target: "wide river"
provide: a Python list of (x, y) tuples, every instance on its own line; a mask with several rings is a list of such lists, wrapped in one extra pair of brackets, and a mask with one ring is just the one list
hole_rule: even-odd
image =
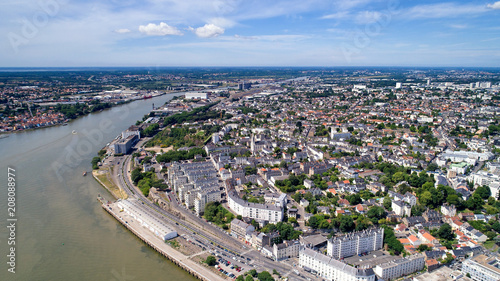
[[(150, 111), (153, 103), (158, 107), (179, 93), (134, 102), (80, 118), (71, 122), (67, 125), (11, 134), (6, 138), (0, 139), (0, 280), (39, 280), (46, 281), (93, 280), (119, 281), (148, 280), (195, 280), (194, 278), (147, 246), (102, 209), (96, 198), (98, 193), (111, 200), (112, 196), (96, 182), (90, 174), (91, 168), (90, 161), (102, 147)], [(8, 239), (11, 234), (8, 226), (8, 167), (15, 169), (16, 187), (16, 229), (12, 233), (15, 237), (16, 256), (15, 274), (8, 272), (8, 260), (9, 250)], [(89, 175), (82, 177), (83, 171), (89, 171)]]

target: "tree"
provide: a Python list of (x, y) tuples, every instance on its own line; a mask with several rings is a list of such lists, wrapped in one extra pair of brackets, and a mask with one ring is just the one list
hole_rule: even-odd
[(425, 244), (422, 244), (417, 247), (417, 251), (422, 252), (431, 250), (431, 248)]
[(390, 197), (388, 196), (386, 196), (383, 201), (383, 205), (385, 209), (391, 211), (392, 209), (392, 201)]
[(421, 204), (428, 207), (432, 207), (433, 202), (433, 198), (431, 192), (427, 191), (425, 191), (420, 195), (419, 200)]
[(251, 270), (247, 272), (247, 273), (253, 277), (257, 277), (257, 271), (254, 269)]
[(247, 275), (245, 279), (245, 281), (254, 281), (254, 277), (253, 279), (252, 275)]
[(234, 280), (239, 281), (245, 281), (244, 277), (242, 276), (244, 275), (240, 275)]
[(263, 281), (274, 281), (274, 279), (271, 274), (267, 271), (263, 271), (258, 274), (258, 280)]
[(453, 234), (451, 226), (448, 223), (444, 223), (439, 229), (437, 233), (438, 237), (442, 239), (449, 240), (453, 240), (455, 237), (454, 232)]
[(481, 198), (485, 200), (489, 198), (491, 196), (491, 192), (489, 187), (484, 185), (479, 187), (478, 187), (474, 193), (474, 194), (478, 194)]
[(351, 232), (355, 229), (355, 225), (353, 220), (352, 217), (348, 216), (342, 216), (340, 220), (340, 230), (345, 233)]
[(210, 266), (215, 266), (217, 262), (215, 257), (211, 255), (207, 257), (205, 261), (206, 264)]
[(418, 205), (414, 205), (411, 209), (411, 216), (420, 216), (428, 209), (425, 206), (416, 204)]

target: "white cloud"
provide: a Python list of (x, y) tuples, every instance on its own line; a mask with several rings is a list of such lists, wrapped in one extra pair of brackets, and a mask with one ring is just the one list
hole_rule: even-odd
[(438, 3), (440, 4), (418, 5), (411, 8), (405, 13), (403, 15), (404, 18), (435, 18), (458, 17), (463, 16), (474, 15), (482, 13), (487, 11), (486, 7), (479, 5), (458, 5), (454, 3)]
[(466, 24), (451, 24), (450, 26), (451, 28), (460, 29), (464, 29), (468, 27)]
[(197, 28), (193, 30), (198, 37), (207, 38), (215, 37), (220, 35), (224, 33), (224, 28), (217, 26), (213, 24), (205, 24), (204, 26)]
[(500, 9), (500, 1), (498, 1), (492, 4), (488, 4), (487, 7), (491, 9)]
[(332, 14), (326, 15), (321, 17), (321, 19), (343, 19), (350, 15), (349, 14), (349, 13), (345, 11), (341, 11), (343, 12), (337, 12)]
[(131, 32), (131, 30), (124, 28), (120, 29), (118, 29), (114, 31), (114, 32), (122, 34), (129, 33)]
[(150, 23), (146, 26), (142, 25), (139, 26), (139, 30), (141, 33), (145, 33), (146, 35), (155, 36), (177, 35), (183, 35), (183, 33), (179, 31), (176, 27), (171, 26), (163, 22), (161, 22), (161, 23), (157, 25), (152, 23)]
[(213, 18), (207, 21), (209, 22), (207, 23), (224, 28), (230, 28), (236, 25), (236, 22), (233, 21), (229, 19), (220, 17), (216, 17), (218, 18)]
[(376, 22), (381, 18), (381, 14), (380, 12), (372, 11), (363, 11), (361, 12), (360, 12), (356, 15), (355, 20), (358, 24), (368, 24)]

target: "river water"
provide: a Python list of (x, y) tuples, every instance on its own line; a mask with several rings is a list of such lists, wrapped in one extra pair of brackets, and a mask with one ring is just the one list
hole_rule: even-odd
[[(115, 137), (150, 111), (153, 103), (158, 106), (163, 104), (177, 94), (170, 94), (152, 99), (137, 101), (77, 119), (67, 125), (11, 134), (6, 138), (0, 139), (0, 280), (109, 280), (113, 281), (154, 280), (195, 280), (193, 277), (155, 252), (118, 223), (102, 209), (96, 198), (98, 193), (111, 200), (112, 196), (98, 184), (90, 174), (91, 168), (90, 162), (99, 150)], [(8, 194), (7, 190), (8, 176), (8, 167), (15, 169), (16, 187), (16, 228), (14, 232), (16, 252), (15, 274), (8, 272), (8, 260), (9, 250), (8, 239), (11, 234), (8, 228)], [(82, 176), (84, 171), (89, 171), (89, 176)]]

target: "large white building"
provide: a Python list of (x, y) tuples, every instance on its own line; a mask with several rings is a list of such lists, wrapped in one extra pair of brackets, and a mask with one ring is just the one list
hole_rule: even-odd
[(332, 238), (328, 240), (327, 251), (328, 256), (335, 257), (333, 258), (339, 259), (372, 251), (377, 250), (382, 248), (383, 244), (384, 228), (372, 228), (365, 230), (351, 233), (341, 236)]
[(417, 254), (409, 257), (378, 265), (374, 269), (375, 274), (380, 278), (384, 280), (391, 280), (399, 277), (404, 276), (423, 269), (425, 264), (425, 257), (421, 254)]
[(375, 281), (376, 279), (373, 269), (358, 269), (315, 251), (308, 248), (305, 248), (299, 251), (299, 265), (307, 271), (310, 271), (319, 275), (326, 280), (358, 281)]
[(496, 281), (500, 280), (500, 260), (494, 257), (490, 257), (483, 255), (479, 255), (472, 258), (465, 260), (462, 265), (462, 272), (465, 274), (469, 273), (473, 280), (482, 281)]
[(273, 245), (273, 255), (274, 259), (278, 261), (294, 257), (298, 257), (300, 249), (300, 244), (298, 240), (294, 240), (296, 241), (286, 241), (282, 243)]
[(171, 229), (164, 221), (157, 217), (155, 213), (134, 199), (129, 199), (127, 200), (119, 200), (116, 204), (118, 208), (119, 208), (136, 220), (144, 227), (148, 229), (157, 236), (165, 241), (177, 237), (177, 232)]
[(234, 191), (228, 192), (228, 205), (230, 209), (238, 215), (240, 215), (245, 218), (254, 219), (260, 223), (262, 222), (275, 223), (282, 221), (284, 214), (283, 207), (278, 205), (263, 204), (253, 203), (248, 202), (242, 199)]

